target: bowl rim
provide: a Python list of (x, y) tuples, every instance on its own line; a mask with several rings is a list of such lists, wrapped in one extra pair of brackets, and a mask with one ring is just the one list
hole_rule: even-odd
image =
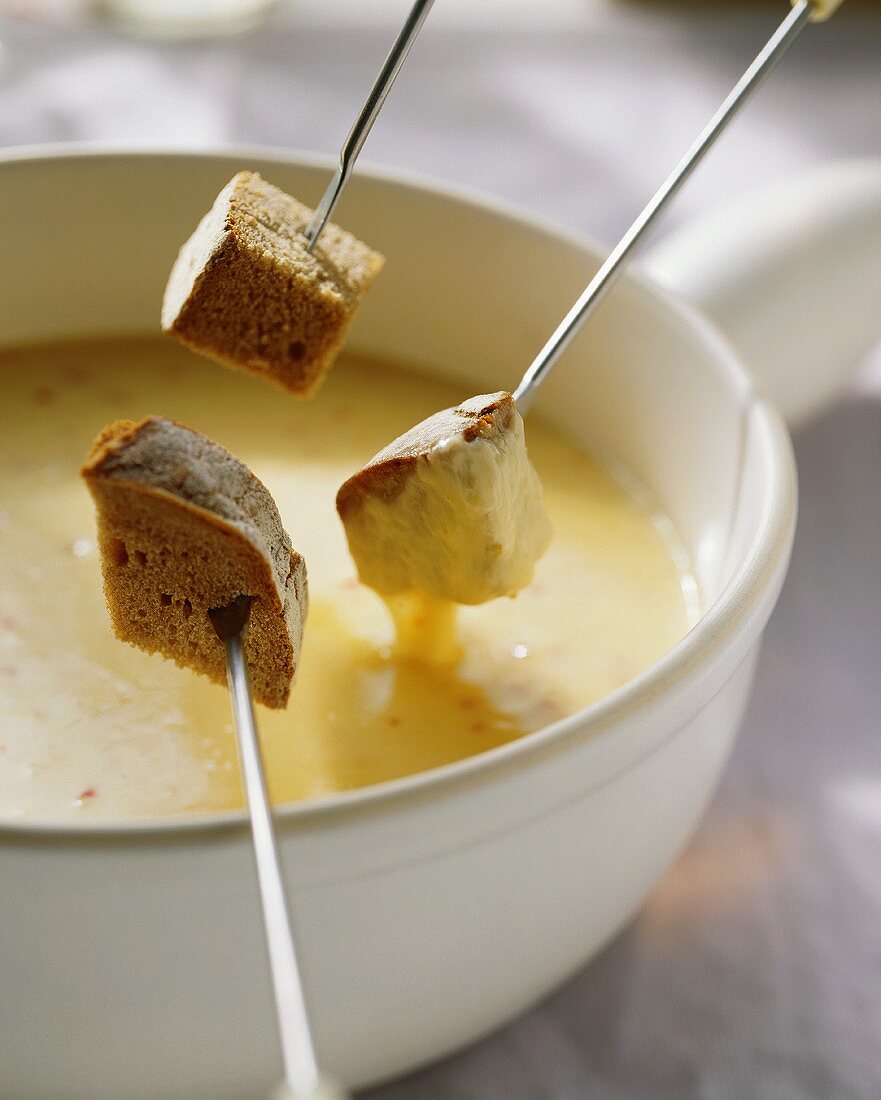
[[(630, 290), (671, 314), (706, 348), (707, 354), (762, 436), (766, 491), (758, 523), (735, 574), (693, 627), (655, 662), (621, 687), (570, 716), (497, 747), (453, 762), (392, 780), (274, 807), (279, 831), (333, 823), (355, 814), (393, 808), (404, 801), (438, 799), (463, 785), (496, 778), (503, 771), (527, 769), (538, 759), (564, 752), (571, 744), (611, 739), (624, 719), (647, 711), (685, 677), (693, 677), (723, 645), (731, 642), (744, 620), (758, 609), (785, 567), (795, 527), (796, 475), (790, 436), (780, 414), (764, 395), (726, 337), (696, 308), (655, 283), (633, 265), (621, 277)], [(239, 144), (195, 149), (97, 142), (15, 146), (0, 150), (0, 172), (8, 165), (110, 160), (252, 161), (333, 172), (336, 158), (305, 151)], [(244, 809), (151, 819), (66, 822), (38, 819), (0, 819), (0, 837), (71, 842), (116, 839), (178, 840), (248, 828)], [(603, 258), (609, 249), (590, 236), (494, 195), (417, 172), (367, 162), (359, 162), (358, 175), (379, 183), (432, 194), (490, 216), (512, 222), (595, 257)], [(655, 747), (650, 739), (630, 766)]]

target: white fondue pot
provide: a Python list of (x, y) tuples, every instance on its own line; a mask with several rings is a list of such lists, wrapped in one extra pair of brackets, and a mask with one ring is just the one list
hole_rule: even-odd
[[(277, 817), (321, 1063), (352, 1086), (400, 1073), (472, 1041), (535, 1002), (584, 963), (630, 918), (688, 838), (715, 787), (746, 704), (762, 633), (784, 579), (795, 520), (795, 473), (786, 429), (729, 344), (696, 310), (634, 275), (619, 284), (539, 394), (534, 415), (551, 417), (581, 445), (619, 459), (659, 498), (691, 552), (707, 609), (699, 624), (660, 661), (608, 698), (561, 722), (490, 752), (420, 775), (280, 809)], [(3, 822), (0, 806), (0, 1096), (23, 1098), (252, 1098), (264, 1095), (281, 1074), (247, 826), (240, 813), (117, 826)], [(24, 150), (0, 157), (0, 345), (70, 336), (156, 331), (163, 285), (178, 247), (234, 171), (247, 166), (306, 201), (316, 201), (328, 179), (329, 162), (243, 150), (218, 155)], [(420, 363), (460, 381), (462, 396), (510, 387), (598, 265), (602, 248), (514, 209), (432, 182), (366, 169), (350, 184), (339, 217), (386, 255), (389, 264), (363, 307), (351, 340), (354, 349)], [(851, 360), (881, 334), (881, 168), (856, 165), (828, 172), (781, 197), (768, 195), (667, 245), (658, 269), (705, 300), (800, 415), (826, 397)]]

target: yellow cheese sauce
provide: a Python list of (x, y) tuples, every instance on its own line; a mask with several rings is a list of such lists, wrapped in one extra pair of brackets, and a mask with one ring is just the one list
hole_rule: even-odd
[(555, 535), (530, 587), (516, 596), (459, 611), (460, 663), (441, 668), (402, 658), (394, 648), (391, 618), (381, 599), (358, 583), (333, 502), (339, 485), (385, 444), (429, 414), (470, 396), (448, 382), (375, 361), (343, 356), (316, 398), (305, 402), (201, 359), (165, 340), (145, 338), (58, 344), (0, 352), (3, 400), (0, 404), (0, 817), (51, 820), (129, 819), (226, 810), (242, 804), (227, 692), (160, 658), (130, 648), (112, 638), (102, 592), (92, 504), (77, 471), (97, 430), (116, 418), (168, 415), (214, 438), (246, 462), (272, 491), (294, 545), (306, 556), (311, 599), (300, 672), (286, 712), (257, 709), (272, 795), (282, 803), (392, 779), (483, 752), (573, 713), (624, 684), (677, 642), (697, 618), (696, 589), (671, 527), (643, 496), (537, 418), (527, 424), (528, 449), (542, 480)]

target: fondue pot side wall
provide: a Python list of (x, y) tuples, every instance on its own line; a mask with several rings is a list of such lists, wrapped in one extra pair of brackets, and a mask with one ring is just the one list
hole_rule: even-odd
[[(718, 333), (695, 312), (635, 277), (616, 290), (542, 392), (537, 415), (557, 416), (575, 440), (621, 460), (661, 498), (695, 557), (708, 608), (700, 624), (662, 660), (612, 696), (570, 719), (489, 753), (423, 775), (283, 809), (278, 818), (320, 1057), (353, 1086), (392, 1076), (470, 1041), (516, 1014), (574, 971), (628, 920), (685, 842), (718, 780), (747, 700), (760, 638), (783, 581), (794, 524), (794, 470), (786, 432)], [(0, 827), (0, 1088), (15, 1097), (237, 1097), (261, 1095), (280, 1075), (247, 830), (239, 814), (83, 830), (11, 822)], [(154, 329), (165, 276), (175, 252), (224, 181), (245, 165), (310, 202), (319, 195), (329, 165), (243, 150), (224, 154), (19, 153), (0, 161), (0, 233), (17, 263), (0, 274), (0, 342)], [(510, 385), (599, 261), (595, 246), (505, 207), (432, 184), (365, 171), (352, 184), (339, 218), (386, 253), (390, 262), (358, 319), (352, 345), (369, 353), (415, 359), (462, 381), (463, 394)]]

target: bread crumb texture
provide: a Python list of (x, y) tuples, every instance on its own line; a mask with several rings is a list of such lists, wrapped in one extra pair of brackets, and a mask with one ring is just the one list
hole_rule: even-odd
[(255, 700), (273, 708), (285, 707), (299, 660), (308, 596), (304, 558), (292, 547), (270, 493), (242, 462), (215, 442), (174, 421), (152, 417), (139, 422), (119, 421), (104, 429), (96, 439), (81, 471), (95, 502), (105, 596), (116, 636), (149, 652), (157, 652), (221, 684), (226, 680), (225, 653), (207, 614), (244, 594), (253, 598), (244, 648)]
[(302, 235), (314, 211), (250, 171), (240, 172), (231, 180), (181, 250), (170, 275), (163, 302), (162, 327), (195, 350), (222, 363), (257, 374), (298, 395), (307, 396), (318, 387), (342, 347), (362, 297), (385, 262), (382, 256), (333, 223), (328, 223), (311, 254)]

